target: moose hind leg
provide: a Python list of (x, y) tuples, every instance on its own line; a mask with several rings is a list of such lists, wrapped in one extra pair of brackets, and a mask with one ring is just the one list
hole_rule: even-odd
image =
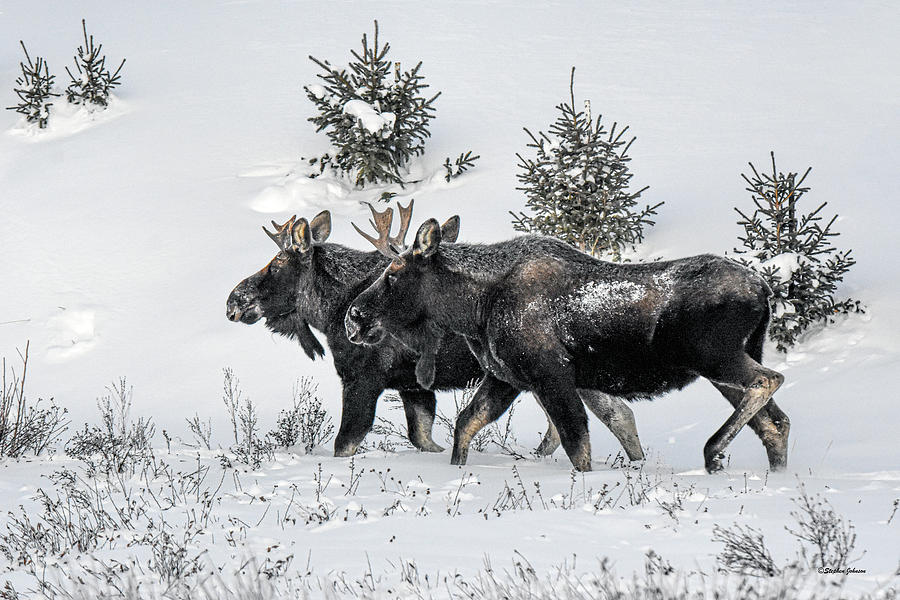
[(445, 449), (432, 440), (432, 431), (436, 409), (436, 400), (433, 392), (425, 390), (403, 390), (399, 392), (407, 419), (407, 426), (409, 439), (413, 446), (424, 452), (441, 452)]
[(729, 387), (736, 388), (743, 393), (738, 401), (735, 410), (718, 431), (709, 439), (704, 448), (704, 454), (707, 472), (713, 473), (723, 469), (722, 462), (724, 451), (740, 430), (745, 425), (764, 408), (784, 380), (783, 375), (760, 364), (746, 354), (724, 372), (708, 378), (716, 383)]
[[(760, 439), (767, 453), (771, 470), (784, 470), (787, 465), (787, 453), (790, 422), (788, 418), (775, 403), (774, 399), (770, 399), (766, 405), (749, 421), (749, 425)], [(717, 383), (713, 383), (723, 396), (736, 408), (743, 396), (743, 392)]]
[(483, 427), (496, 420), (508, 409), (519, 392), (504, 382), (491, 376), (487, 375), (478, 388), (470, 403), (460, 412), (455, 425), (453, 453), (451, 459), (451, 464), (458, 465), (466, 464), (470, 442)]
[(620, 398), (594, 390), (579, 389), (578, 391), (584, 403), (613, 434), (618, 439), (630, 461), (637, 461), (645, 459), (638, 435), (633, 412), (627, 404)]

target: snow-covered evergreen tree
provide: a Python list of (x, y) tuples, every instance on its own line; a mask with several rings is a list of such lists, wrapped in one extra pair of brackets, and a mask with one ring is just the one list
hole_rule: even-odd
[(427, 99), (422, 93), (428, 86), (420, 72), (421, 60), (412, 70), (403, 71), (399, 62), (392, 63), (387, 57), (391, 45), (387, 43), (380, 47), (378, 24), (376, 20), (372, 46), (364, 33), (361, 52), (350, 50), (354, 59), (349, 65), (349, 70), (334, 68), (330, 62), (308, 57), (324, 71), (317, 75), (324, 85), (316, 84), (303, 87), (307, 95), (315, 105), (319, 115), (310, 118), (320, 132), (324, 130), (336, 151), (327, 159), (334, 168), (351, 176), (357, 186), (361, 187), (368, 183), (403, 183), (403, 175), (411, 158), (423, 154), (425, 141), (430, 136), (429, 121), (435, 117), (433, 104), (440, 92)]
[(14, 90), (20, 101), (16, 106), (6, 107), (10, 110), (15, 110), (24, 116), (28, 122), (38, 124), (39, 128), (46, 128), (52, 103), (47, 100), (59, 95), (51, 91), (55, 77), (50, 75), (46, 61), (38, 55), (33, 62), (22, 40), (20, 42), (27, 62), (19, 62), (22, 73), (15, 81), (17, 86)]
[(735, 207), (742, 220), (737, 223), (744, 228), (744, 236), (739, 238), (745, 248), (734, 251), (745, 256), (738, 259), (762, 274), (774, 292), (772, 317), (769, 334), (779, 350), (783, 352), (795, 344), (799, 336), (813, 324), (832, 322), (835, 315), (863, 311), (859, 301), (850, 299), (836, 301), (834, 295), (843, 276), (855, 263), (850, 250), (840, 251), (832, 246), (831, 239), (839, 234), (831, 229), (838, 216), (832, 216), (823, 227), (821, 212), (827, 203), (823, 203), (810, 212), (803, 214), (797, 205), (810, 188), (802, 185), (812, 168), (810, 167), (798, 179), (798, 173), (784, 173), (777, 170), (773, 151), (771, 173), (759, 173), (751, 162), (752, 177), (742, 173), (755, 206), (751, 216)]
[(520, 172), (517, 176), (525, 193), (531, 214), (512, 213), (514, 229), (521, 231), (539, 233), (556, 237), (592, 255), (602, 255), (620, 261), (622, 251), (642, 241), (644, 226), (655, 224), (650, 218), (663, 202), (637, 209), (638, 200), (647, 187), (633, 192), (629, 190), (632, 174), (629, 169), (628, 149), (636, 138), (626, 139), (627, 126), (620, 129), (615, 122), (608, 132), (601, 122), (602, 116), (592, 119), (589, 100), (584, 111), (575, 108), (573, 67), (570, 79), (570, 102), (557, 105), (559, 116), (546, 133), (539, 131), (537, 136), (525, 129), (531, 141), (527, 146), (537, 151), (535, 158), (526, 158), (518, 154)]
[(66, 70), (72, 80), (66, 91), (68, 102), (76, 104), (91, 104), (104, 107), (108, 105), (110, 91), (120, 84), (120, 72), (125, 62), (124, 58), (114, 73), (108, 70), (105, 63), (106, 57), (101, 54), (102, 44), (94, 45), (93, 35), (87, 36), (85, 19), (82, 19), (84, 46), (78, 46), (77, 55), (74, 59), (77, 72), (77, 77), (67, 67)]

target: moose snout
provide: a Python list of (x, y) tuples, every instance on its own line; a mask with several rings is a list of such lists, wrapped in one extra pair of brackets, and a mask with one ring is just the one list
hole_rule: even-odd
[(242, 294), (240, 289), (236, 288), (229, 296), (226, 305), (226, 317), (233, 322), (242, 322), (246, 324), (253, 324), (262, 318), (262, 312), (258, 302), (253, 298), (247, 298), (245, 294)]

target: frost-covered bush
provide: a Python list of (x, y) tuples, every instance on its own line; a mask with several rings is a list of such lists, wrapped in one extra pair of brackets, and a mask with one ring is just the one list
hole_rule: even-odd
[(420, 73), (421, 61), (409, 71), (402, 71), (400, 63), (388, 60), (389, 44), (379, 45), (377, 20), (372, 46), (364, 33), (361, 52), (351, 51), (354, 59), (347, 68), (338, 69), (326, 60), (308, 57), (324, 71), (318, 75), (322, 83), (303, 87), (307, 95), (315, 105), (319, 115), (310, 118), (319, 131), (325, 131), (335, 150), (325, 161), (338, 171), (348, 174), (359, 187), (372, 183), (403, 183), (403, 174), (410, 160), (424, 152), (425, 139), (430, 136), (429, 121), (434, 118), (433, 104), (441, 92), (427, 98), (422, 92), (428, 87)]
[(22, 362), (21, 373), (17, 373), (12, 367), (7, 370), (6, 358), (2, 358), (2, 383), (0, 383), (0, 458), (8, 457), (17, 458), (28, 452), (39, 455), (55, 443), (67, 428), (66, 410), (55, 405), (51, 399), (48, 407), (42, 407), (40, 398), (35, 402), (28, 401), (25, 390), (30, 344), (26, 344), (25, 354), (20, 354)]
[(781, 573), (781, 569), (776, 565), (766, 544), (762, 532), (748, 526), (736, 525), (731, 528), (725, 528), (715, 524), (713, 531), (713, 541), (724, 543), (724, 550), (717, 556), (717, 560), (723, 570), (744, 575), (761, 576), (774, 576)]
[(264, 461), (271, 461), (274, 457), (274, 443), (268, 439), (260, 437), (259, 433), (258, 416), (256, 407), (250, 399), (243, 396), (239, 381), (230, 368), (224, 368), (224, 374), (223, 399), (233, 427), (234, 445), (230, 448), (238, 461), (247, 465), (253, 469), (258, 469)]
[(124, 58), (114, 72), (110, 72), (106, 65), (106, 56), (101, 54), (102, 44), (95, 45), (93, 35), (88, 36), (84, 18), (82, 22), (84, 39), (84, 46), (78, 46), (77, 54), (74, 58), (77, 75), (72, 73), (67, 66), (66, 70), (70, 77), (71, 82), (66, 91), (68, 102), (76, 104), (92, 104), (96, 106), (107, 107), (111, 90), (120, 84), (120, 72), (125, 62)]
[(800, 566), (810, 569), (832, 569), (836, 571), (843, 571), (851, 564), (859, 560), (861, 556), (854, 556), (856, 537), (854, 525), (836, 512), (828, 500), (819, 494), (811, 498), (806, 491), (805, 486), (801, 483), (800, 488), (801, 495), (793, 500), (798, 509), (790, 513), (797, 524), (796, 530), (786, 526), (785, 529), (801, 541)]
[(751, 162), (752, 176), (742, 174), (755, 207), (750, 215), (735, 207), (742, 220), (737, 223), (744, 228), (744, 236), (739, 238), (744, 247), (735, 251), (742, 262), (761, 273), (773, 291), (773, 312), (769, 334), (779, 350), (784, 351), (795, 344), (799, 336), (814, 324), (832, 322), (836, 315), (863, 311), (859, 301), (850, 299), (836, 301), (835, 292), (844, 275), (855, 263), (850, 250), (840, 251), (832, 246), (831, 239), (839, 234), (831, 229), (838, 216), (832, 216), (823, 227), (821, 212), (827, 203), (823, 203), (809, 213), (803, 213), (798, 205), (810, 188), (802, 185), (812, 168), (810, 167), (798, 179), (798, 173), (784, 173), (778, 170), (771, 152), (771, 173), (759, 173)]
[(294, 384), (292, 407), (281, 412), (276, 422), (276, 429), (269, 433), (269, 438), (280, 447), (290, 447), (300, 444), (308, 454), (314, 448), (327, 442), (331, 437), (334, 429), (332, 421), (323, 407), (321, 399), (316, 395), (317, 385), (311, 378), (304, 377)]
[(527, 146), (535, 150), (536, 156), (530, 159), (518, 154), (520, 173), (516, 176), (523, 186), (518, 188), (525, 193), (530, 214), (512, 212), (514, 228), (519, 231), (538, 233), (556, 237), (592, 255), (604, 255), (616, 260), (621, 260), (621, 251), (642, 241), (644, 227), (655, 223), (650, 219), (662, 202), (639, 209), (638, 200), (647, 187), (634, 191), (629, 191), (632, 175), (629, 169), (630, 158), (627, 153), (635, 138), (626, 139), (627, 126), (620, 129), (615, 122), (608, 132), (601, 122), (602, 115), (593, 120), (588, 100), (582, 112), (575, 108), (573, 67), (570, 80), (570, 102), (557, 105), (559, 115), (547, 133), (540, 132), (536, 135), (525, 129), (531, 141)]
[(33, 62), (22, 40), (20, 42), (27, 62), (19, 62), (22, 73), (15, 81), (17, 87), (13, 89), (19, 99), (17, 106), (7, 107), (8, 110), (14, 110), (23, 115), (29, 123), (37, 123), (39, 128), (45, 128), (48, 122), (52, 103), (48, 101), (59, 94), (51, 92), (56, 77), (49, 73), (47, 62), (38, 55)]
[(133, 422), (130, 417), (133, 393), (133, 388), (128, 386), (124, 377), (116, 383), (107, 387), (108, 394), (99, 399), (97, 403), (101, 419), (101, 426), (87, 424), (67, 444), (65, 450), (66, 454), (85, 462), (91, 475), (98, 473), (131, 473), (153, 458), (152, 442), (155, 432), (155, 426), (149, 418), (140, 418)]

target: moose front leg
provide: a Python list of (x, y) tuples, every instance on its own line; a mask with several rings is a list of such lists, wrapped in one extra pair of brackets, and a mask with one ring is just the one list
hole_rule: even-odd
[(451, 464), (458, 465), (466, 464), (470, 442), (484, 426), (498, 419), (509, 407), (520, 392), (508, 384), (487, 374), (479, 386), (472, 400), (460, 413), (456, 422), (454, 436), (454, 446), (451, 460)]
[(579, 471), (591, 471), (591, 451), (587, 420), (587, 415), (580, 397), (574, 386), (560, 379), (552, 380), (546, 379), (535, 393), (558, 431), (561, 443), (575, 469)]
[(408, 433), (410, 442), (419, 450), (427, 452), (441, 452), (445, 449), (432, 440), (432, 430), (436, 409), (436, 400), (435, 395), (432, 391), (424, 390), (399, 390), (407, 420)]
[(341, 422), (334, 446), (334, 455), (338, 457), (352, 456), (373, 426), (377, 401), (384, 388), (381, 382), (375, 382), (365, 376), (359, 379), (344, 383), (342, 398), (342, 407)]
[(552, 455), (561, 443), (558, 431), (551, 421), (548, 413), (539, 400), (538, 403), (541, 407), (547, 419), (547, 429), (541, 441), (535, 451), (538, 456), (548, 456)]

